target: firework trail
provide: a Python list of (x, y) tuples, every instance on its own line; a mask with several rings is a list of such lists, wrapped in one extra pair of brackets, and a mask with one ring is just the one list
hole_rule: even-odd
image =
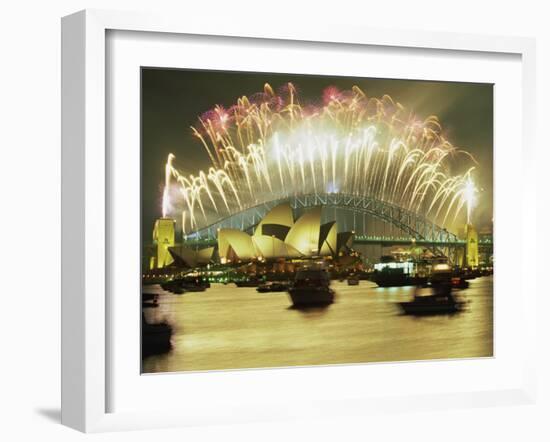
[(211, 162), (211, 168), (186, 177), (173, 166), (174, 155), (170, 154), (166, 166), (166, 184), (163, 199), (164, 216), (170, 207), (168, 188), (172, 181), (177, 184), (179, 204), (182, 208), (184, 225), (194, 230), (214, 221), (208, 214), (213, 213), (220, 218), (268, 201), (293, 195), (336, 192), (354, 195), (366, 195), (394, 204), (423, 215), (443, 226), (455, 220), (464, 209), (469, 223), (477, 191), (473, 181), (473, 166), (457, 176), (450, 173), (452, 160), (462, 153), (470, 163), (476, 163), (471, 155), (457, 148), (444, 138), (437, 117), (433, 116), (421, 121), (410, 111), (386, 95), (381, 98), (369, 98), (358, 86), (344, 92), (332, 87), (325, 89), (322, 105), (300, 105), (294, 85), (289, 83), (277, 93), (266, 83), (263, 92), (250, 97), (243, 96), (229, 109), (218, 106), (199, 117), (197, 126), (191, 129), (204, 148)]

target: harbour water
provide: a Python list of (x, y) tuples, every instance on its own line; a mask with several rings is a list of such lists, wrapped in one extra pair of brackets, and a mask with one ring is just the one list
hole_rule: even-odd
[(287, 292), (259, 293), (253, 288), (238, 288), (234, 285), (214, 284), (204, 292), (190, 292), (179, 295), (165, 292), (158, 286), (148, 287), (146, 291), (159, 293), (159, 307), (143, 309), (146, 320), (152, 323), (166, 321), (173, 326), (172, 349), (164, 354), (149, 356), (143, 360), (142, 372), (147, 373), (335, 364), (455, 358), (488, 357), (493, 355), (493, 276), (487, 276), (470, 281), (469, 288), (456, 292), (468, 302), (466, 310), (451, 316), (414, 317), (401, 314), (396, 302), (410, 300), (413, 287), (378, 288), (373, 282), (363, 281), (357, 286), (348, 286), (346, 282), (333, 281), (332, 287), (336, 293), (335, 303), (327, 307), (304, 310), (292, 309)]

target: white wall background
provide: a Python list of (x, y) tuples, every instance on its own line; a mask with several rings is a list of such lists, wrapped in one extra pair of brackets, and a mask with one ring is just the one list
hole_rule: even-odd
[(313, 22), (322, 27), (336, 23), (350, 23), (376, 27), (533, 36), (537, 38), (539, 157), (537, 164), (539, 177), (539, 259), (532, 257), (542, 275), (544, 251), (548, 245), (543, 235), (550, 190), (547, 179), (549, 154), (544, 136), (550, 115), (546, 102), (549, 98), (550, 58), (550, 16), (543, 1), (525, 0), (517, 2), (462, 0), (451, 2), (421, 0), (308, 2), (304, 0), (279, 0), (272, 2), (242, 0), (226, 1), (214, 0), (190, 2), (163, 0), (148, 1), (138, 0), (57, 0), (51, 1), (14, 0), (3, 3), (0, 9), (0, 193), (1, 197), (0, 296), (0, 440), (81, 440), (89, 436), (97, 440), (240, 440), (366, 440), (484, 440), (550, 440), (550, 430), (547, 424), (550, 413), (550, 328), (544, 314), (549, 306), (547, 289), (541, 285), (539, 295), (540, 397), (537, 405), (530, 406), (390, 415), (319, 422), (305, 422), (138, 432), (85, 436), (59, 425), (60, 291), (60, 17), (84, 8), (104, 8), (128, 10), (166, 10), (176, 14), (208, 14), (214, 20), (233, 20), (236, 27), (245, 27), (249, 21), (272, 21)]

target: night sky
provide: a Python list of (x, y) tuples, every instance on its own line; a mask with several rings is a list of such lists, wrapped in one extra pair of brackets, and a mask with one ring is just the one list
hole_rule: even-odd
[[(161, 216), (161, 198), (164, 179), (164, 164), (169, 153), (176, 154), (175, 166), (185, 174), (196, 173), (210, 164), (204, 148), (192, 134), (190, 126), (197, 126), (197, 117), (218, 104), (228, 108), (241, 96), (261, 92), (265, 83), (269, 83), (275, 90), (290, 81), (297, 87), (300, 104), (320, 103), (323, 90), (329, 86), (335, 86), (342, 91), (357, 85), (370, 97), (381, 97), (386, 93), (422, 118), (432, 115), (437, 115), (443, 128), (444, 136), (454, 145), (472, 153), (478, 162), (475, 177), (477, 186), (482, 190), (478, 197), (479, 203), (474, 212), (473, 222), (479, 230), (491, 226), (493, 189), (493, 84), (420, 81), (282, 74), (142, 68), (142, 238), (145, 244), (151, 243), (152, 227), (155, 219)], [(467, 167), (460, 167), (459, 172), (464, 172)]]

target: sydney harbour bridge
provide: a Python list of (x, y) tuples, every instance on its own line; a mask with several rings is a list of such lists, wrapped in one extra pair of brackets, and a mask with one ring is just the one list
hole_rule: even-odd
[[(170, 154), (166, 161), (162, 219), (166, 220), (164, 234), (157, 227), (156, 241), (160, 248), (175, 244), (171, 219), (181, 222), (182, 244), (197, 250), (215, 245), (221, 230), (232, 229), (251, 234), (269, 211), (284, 202), (298, 215), (319, 206), (323, 208), (323, 222), (336, 221), (340, 230), (353, 232), (353, 246), (371, 246), (417, 245), (458, 265), (470, 245), (475, 242), (476, 256), (478, 236), (470, 220), (479, 193), (474, 183), (475, 160), (469, 153), (454, 146), (445, 138), (438, 120), (433, 116), (422, 120), (389, 97), (369, 98), (358, 88), (348, 91), (332, 91), (323, 104), (312, 109), (299, 104), (293, 84), (289, 84), (285, 91), (276, 94), (269, 85), (253, 98), (242, 97), (229, 111), (218, 106), (200, 117), (198, 126), (192, 130), (210, 159), (205, 168), (191, 175), (184, 174), (174, 166), (175, 156)], [(466, 235), (456, 235), (461, 222)], [(444, 226), (455, 227), (454, 233)]]
[[(338, 220), (346, 218), (347, 222), (339, 222), (339, 225), (348, 227), (354, 234), (353, 245), (379, 245), (383, 247), (412, 244), (429, 249), (434, 252), (448, 257), (452, 261), (456, 261), (467, 240), (443, 228), (421, 215), (395, 205), (371, 197), (336, 193), (298, 195), (277, 199), (260, 204), (219, 220), (214, 223), (190, 233), (185, 236), (184, 242), (191, 247), (204, 247), (217, 245), (217, 233), (222, 229), (238, 229), (250, 234), (271, 208), (288, 201), (296, 213), (322, 205), (326, 217)], [(365, 221), (366, 217), (370, 220), (376, 219), (391, 228), (376, 232), (370, 227), (374, 223)]]

